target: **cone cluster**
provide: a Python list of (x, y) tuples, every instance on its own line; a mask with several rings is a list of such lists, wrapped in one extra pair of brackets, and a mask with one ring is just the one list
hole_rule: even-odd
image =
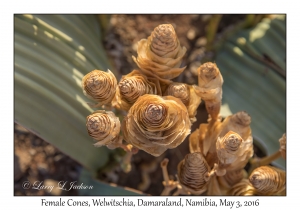
[[(255, 169), (249, 176), (244, 169), (246, 165), (253, 156), (253, 140), (251, 128), (251, 117), (246, 111), (241, 111), (222, 119), (220, 115), (220, 110), (222, 102), (222, 93), (223, 78), (220, 70), (215, 63), (207, 62), (198, 67), (198, 84), (192, 85), (171, 81), (182, 73), (186, 67), (182, 65), (184, 56), (187, 48), (181, 46), (174, 28), (171, 24), (163, 24), (156, 27), (148, 38), (140, 40), (137, 45), (137, 56), (131, 56), (138, 67), (128, 74), (122, 76), (118, 83), (112, 71), (93, 70), (82, 78), (82, 88), (85, 95), (97, 103), (89, 105), (101, 108), (86, 117), (86, 125), (88, 133), (95, 141), (95, 146), (106, 146), (111, 149), (119, 147), (130, 153), (130, 157), (138, 151), (142, 150), (156, 157), (162, 155), (166, 150), (176, 148), (191, 134), (189, 138), (189, 146), (190, 152), (178, 165), (178, 181), (170, 180), (167, 175), (166, 166), (163, 167), (165, 191), (161, 195), (167, 195), (176, 188), (174, 195), (184, 194), (201, 195), (280, 195), (285, 193), (285, 172), (274, 167), (262, 166)], [(205, 104), (208, 115), (207, 123), (202, 123), (196, 131), (191, 132), (191, 126), (196, 120), (197, 109), (202, 100)], [(286, 158), (286, 138), (285, 133), (280, 140), (280, 148), (279, 152), (283, 158)], [(126, 115), (117, 117), (112, 111), (103, 110), (107, 107), (113, 108), (110, 110), (122, 110)], [(260, 162), (256, 160), (256, 163), (267, 163), (266, 160)]]

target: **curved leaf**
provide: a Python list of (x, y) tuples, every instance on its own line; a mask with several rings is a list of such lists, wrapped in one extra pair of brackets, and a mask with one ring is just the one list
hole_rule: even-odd
[[(224, 79), (223, 92), (223, 104), (227, 104), (232, 113), (244, 110), (251, 115), (252, 119), (251, 128), (257, 144), (269, 155), (275, 153), (279, 148), (279, 139), (286, 130), (286, 83), (285, 78), (286, 66), (285, 61), (286, 57), (285, 30), (285, 16), (278, 16), (275, 20), (265, 19), (254, 28), (241, 31), (230, 37), (217, 54), (216, 62), (222, 73)], [(281, 158), (273, 163), (279, 167), (285, 168), (285, 161)]]
[(84, 169), (80, 172), (79, 182), (84, 184), (86, 186), (92, 186), (92, 189), (79, 189), (79, 195), (84, 196), (88, 195), (89, 196), (103, 196), (107, 195), (112, 196), (131, 196), (146, 195), (141, 192), (127, 187), (119, 187), (114, 184), (109, 184), (93, 179), (93, 178), (90, 172)]
[(81, 87), (81, 78), (87, 73), (95, 69), (107, 70), (110, 66), (101, 42), (102, 33), (98, 21), (97, 16), (91, 15), (15, 15), (14, 20), (14, 40), (15, 38), (14, 51), (15, 61), (14, 65), (15, 69), (14, 76), (15, 121), (30, 130), (62, 151), (92, 171), (95, 171), (107, 163), (109, 150), (105, 147), (97, 148), (94, 147), (92, 138), (88, 136), (85, 126), (85, 119), (93, 110), (86, 104), (87, 98), (83, 95)]

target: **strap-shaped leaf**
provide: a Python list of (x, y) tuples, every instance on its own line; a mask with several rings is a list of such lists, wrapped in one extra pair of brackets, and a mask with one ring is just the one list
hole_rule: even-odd
[(14, 91), (15, 102), (14, 113), (15, 121), (30, 130), (62, 151), (92, 171), (95, 171), (104, 165), (108, 160), (108, 149), (104, 147), (96, 148), (93, 145), (93, 140), (88, 135), (85, 125), (86, 117), (94, 111), (86, 104), (87, 98), (83, 94), (81, 87), (81, 80), (84, 75), (95, 69), (108, 70), (110, 66), (101, 42), (102, 33), (96, 16), (92, 15), (15, 15), (14, 20), (14, 50), (15, 54)]
[[(278, 140), (286, 130), (286, 87), (285, 74), (286, 70), (285, 63), (286, 50), (285, 46), (285, 16), (280, 16), (274, 20), (265, 19), (254, 28), (242, 31), (230, 37), (221, 49), (217, 54), (216, 62), (222, 73), (224, 79), (223, 92), (223, 104), (228, 104), (232, 114), (244, 110), (249, 113), (252, 119), (251, 128), (256, 142), (265, 149), (268, 155), (278, 151), (280, 146)], [(279, 159), (274, 163), (281, 168), (285, 168), (285, 160)]]
[[(125, 187), (119, 187), (114, 185), (116, 184), (110, 184), (102, 182), (95, 180), (90, 172), (84, 169), (82, 169), (80, 175), (79, 180), (77, 184), (80, 185), (81, 183), (85, 186), (87, 186), (85, 190), (84, 188), (78, 190), (79, 195), (84, 196), (108, 196), (106, 195), (113, 196), (133, 196), (146, 195), (141, 192), (131, 188)], [(110, 199), (108, 199), (109, 203)]]

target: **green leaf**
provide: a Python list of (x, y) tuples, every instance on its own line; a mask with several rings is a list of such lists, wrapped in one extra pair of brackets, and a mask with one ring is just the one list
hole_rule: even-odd
[[(52, 144), (91, 171), (95, 171), (106, 164), (108, 160), (109, 151), (106, 147), (95, 148), (93, 145), (94, 141), (88, 135), (85, 125), (86, 116), (95, 111), (86, 104), (88, 100), (83, 94), (81, 87), (81, 80), (83, 76), (92, 70), (97, 69), (105, 71), (111, 67), (108, 60), (101, 42), (102, 34), (98, 21), (97, 16), (91, 15), (15, 15), (14, 20), (14, 53), (15, 61), (14, 66), (15, 70), (14, 75), (14, 96), (15, 102), (14, 113), (15, 121), (36, 134), (43, 139)], [(117, 76), (116, 72), (111, 69)]]
[[(286, 130), (286, 88), (285, 73), (286, 69), (285, 62), (286, 51), (285, 36), (285, 16), (280, 16), (273, 20), (265, 19), (255, 27), (251, 29), (241, 31), (230, 37), (217, 54), (216, 62), (221, 71), (224, 80), (223, 91), (223, 102), (230, 110), (233, 113), (244, 110), (250, 114), (252, 119), (251, 126), (253, 135), (256, 143), (269, 155), (279, 150), (279, 139)], [(285, 168), (285, 160), (281, 158), (273, 162), (277, 167)]]
[(127, 187), (118, 187), (114, 184), (109, 184), (93, 179), (92, 174), (88, 171), (84, 169), (82, 169), (79, 179), (79, 183), (83, 183), (84, 186), (92, 186), (92, 189), (80, 189), (79, 191), (79, 195), (84, 196), (88, 195), (91, 196), (103, 196), (107, 195), (112, 196), (131, 196), (146, 195), (141, 192)]

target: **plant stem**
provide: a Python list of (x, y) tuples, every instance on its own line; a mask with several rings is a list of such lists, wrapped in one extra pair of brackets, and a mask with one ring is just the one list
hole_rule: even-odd
[(167, 169), (167, 165), (169, 161), (166, 157), (161, 163), (161, 166), (163, 174), (164, 182), (163, 180), (164, 189), (161, 194), (162, 196), (166, 196), (170, 195), (170, 192), (177, 187), (178, 183), (177, 181), (171, 180), (170, 181)]
[(262, 166), (268, 165), (272, 162), (280, 157), (281, 157), (281, 152), (279, 151), (276, 152), (270, 155), (263, 158), (254, 158), (250, 160), (250, 162), (251, 166), (249, 170), (249, 174), (256, 168)]
[(169, 161), (166, 157), (161, 163), (161, 166), (163, 174), (164, 181), (167, 183), (169, 183), (169, 178), (167, 170), (167, 165)]

